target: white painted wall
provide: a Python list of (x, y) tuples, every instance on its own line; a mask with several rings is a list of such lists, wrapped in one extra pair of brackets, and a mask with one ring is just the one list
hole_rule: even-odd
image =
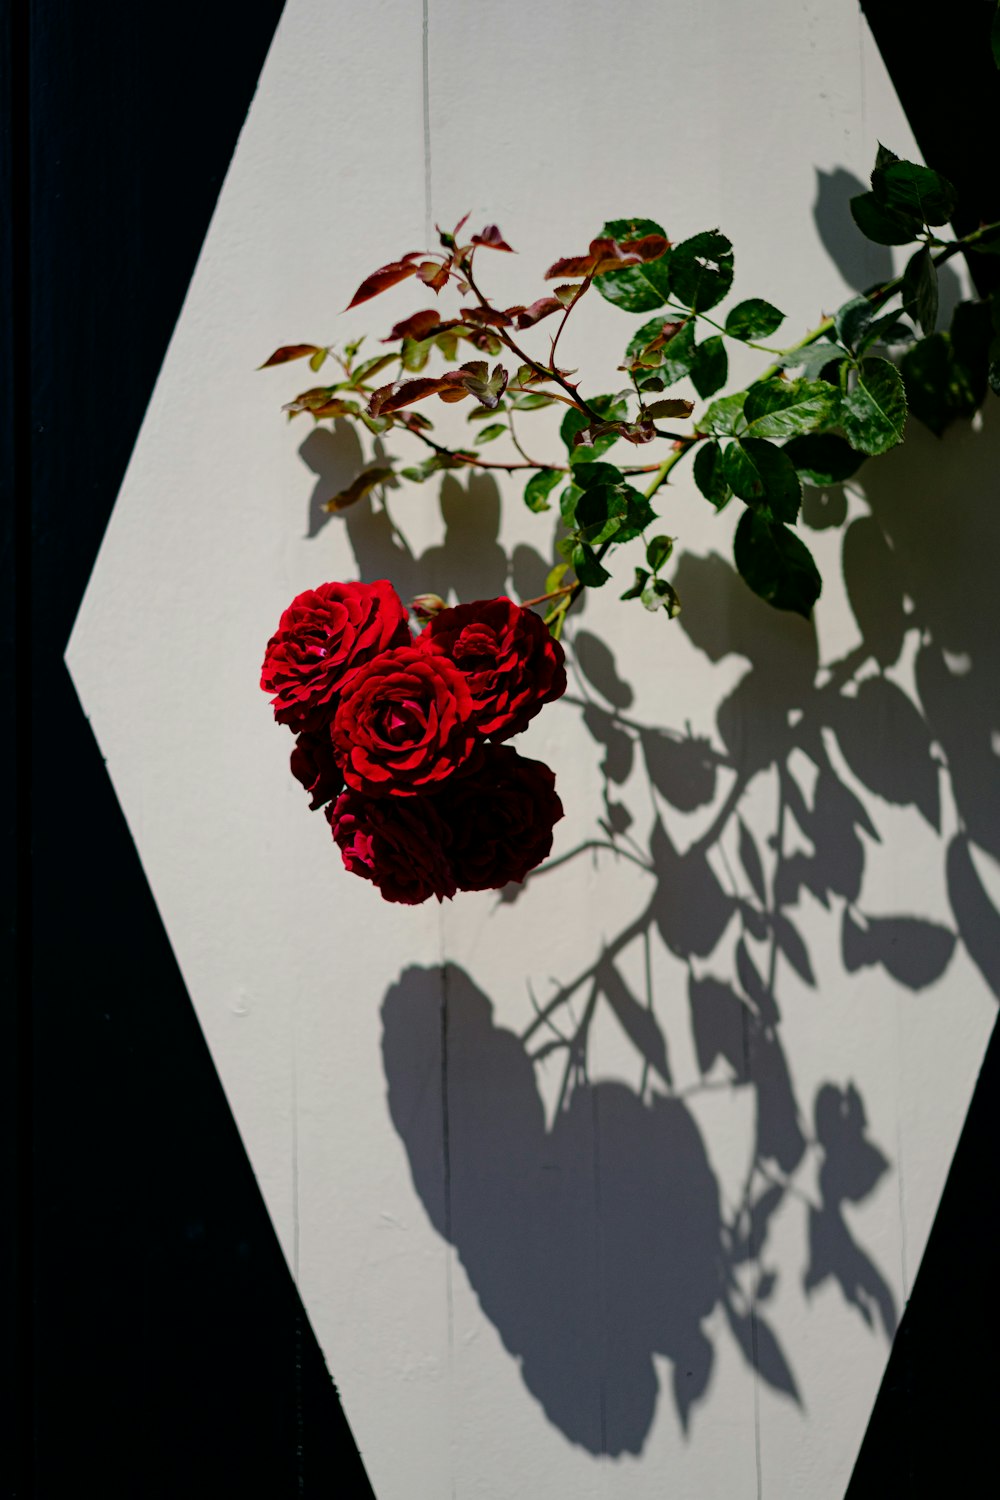
[[(911, 930), (843, 940), (844, 895), (802, 893), (784, 912), (804, 943), (815, 984), (776, 955), (777, 1024), (755, 1037), (712, 1005), (706, 981), (737, 985), (738, 898), (752, 895), (738, 856), (738, 817), (762, 854), (770, 898), (780, 781), (773, 765), (751, 775), (762, 742), (812, 805), (817, 771), (787, 724), (802, 704), (836, 775), (871, 821), (852, 843), (838, 808), (811, 841), (786, 812), (784, 854), (815, 855), (834, 887), (849, 885), (851, 848), (864, 865), (854, 921), (905, 914), (954, 930), (944, 853), (961, 817), (974, 833), (988, 824), (986, 650), (963, 591), (998, 431), (913, 436), (846, 500), (852, 516), (878, 515), (929, 636), (913, 631), (886, 679), (955, 732), (943, 745), (897, 715), (869, 657), (856, 676), (872, 681), (852, 711), (852, 689), (814, 691), (862, 639), (840, 576), (841, 528), (808, 534), (828, 582), (815, 627), (767, 612), (726, 580), (734, 516), (714, 517), (684, 475), (665, 499), (666, 528), (677, 535), (685, 614), (672, 626), (600, 595), (588, 601), (577, 630), (605, 639), (627, 689), (590, 670), (666, 757), (689, 732), (720, 762), (702, 798), (690, 771), (662, 770), (675, 801), (652, 795), (640, 754), (612, 795), (630, 811), (637, 855), (649, 861), (655, 804), (682, 863), (659, 850), (658, 876), (606, 853), (572, 859), (507, 905), (487, 893), (410, 911), (342, 874), (323, 819), (309, 814), (256, 681), (264, 643), (291, 595), (327, 578), (391, 575), (405, 592), (450, 578), (463, 598), (534, 583), (551, 548), (551, 525), (522, 508), (516, 485), (447, 481), (448, 531), (432, 486), (393, 497), (420, 564), (388, 551), (384, 528), (366, 511), (315, 529), (317, 501), (352, 476), (352, 439), (285, 426), (277, 407), (298, 389), (296, 370), (254, 373), (278, 343), (382, 332), (417, 304), (406, 287), (345, 318), (337, 313), (371, 267), (423, 242), (427, 220), (496, 220), (521, 254), (489, 265), (498, 294), (529, 301), (544, 265), (584, 244), (606, 217), (649, 213), (676, 239), (718, 223), (736, 242), (736, 296), (765, 295), (802, 330), (882, 269), (847, 227), (847, 172), (864, 178), (878, 137), (905, 155), (916, 149), (863, 21), (849, 3), (637, 0), (631, 5), (427, 2), (427, 94), (420, 0), (288, 0), (67, 654), (270, 1210), (380, 1500), (705, 1496), (832, 1497), (842, 1495), (923, 1248), (993, 1017), (993, 997), (961, 943), (933, 983)], [(561, 1055), (533, 1064), (519, 1040), (534, 1010), (633, 930), (616, 959), (624, 985), (663, 1029), (671, 1081), (649, 1076), (607, 997), (598, 1003), (587, 1055), (589, 1082), (556, 1121)], [(604, 755), (572, 702), (548, 708), (522, 743), (554, 766), (568, 815), (557, 831), (557, 856), (598, 834)], [(603, 302), (584, 315), (563, 352), (609, 385), (631, 323)], [(728, 1282), (723, 1265), (753, 1164), (752, 1199), (781, 1181), (780, 1205)], [(577, 668), (569, 691), (604, 725), (612, 705)], [(869, 961), (878, 946), (917, 965), (909, 984)], [(740, 771), (749, 779), (737, 816), (718, 816)], [(961, 535), (943, 548), (937, 517), (946, 509)], [(765, 973), (772, 955), (766, 936), (746, 946)], [(950, 653), (935, 690), (933, 648)], [(823, 1262), (809, 1248), (814, 1215)]]

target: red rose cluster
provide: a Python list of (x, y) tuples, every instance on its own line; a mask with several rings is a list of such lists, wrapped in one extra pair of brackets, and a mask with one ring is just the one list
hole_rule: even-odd
[(563, 694), (567, 682), (562, 649), (535, 614), (503, 597), (443, 609), (413, 638), (404, 606), (388, 580), (368, 584), (331, 582), (298, 595), (284, 612), (265, 652), (260, 688), (271, 694), (276, 719), (297, 734), (290, 769), (310, 795), (310, 808), (324, 808), (346, 869), (377, 884), (385, 900), (410, 904), (453, 896), (457, 890), (495, 889), (521, 879), (550, 852), (554, 824), (563, 814), (551, 769), (502, 743), (525, 728), (542, 706)]

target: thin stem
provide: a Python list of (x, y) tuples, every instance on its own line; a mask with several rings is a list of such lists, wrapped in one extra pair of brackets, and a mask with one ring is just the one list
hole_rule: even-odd
[(531, 461), (511, 463), (506, 463), (482, 460), (462, 450), (453, 450), (436, 442), (418, 428), (407, 428), (412, 434), (438, 454), (457, 465), (509, 472), (528, 470), (538, 470), (548, 466)]
[(550, 347), (549, 365), (554, 371), (555, 365), (555, 356), (556, 348), (570, 314), (593, 282), (593, 273), (590, 273), (582, 282), (571, 302), (567, 305)]
[(572, 585), (567, 585), (562, 587), (528, 600), (522, 602), (522, 607), (527, 608), (534, 607), (558, 598), (571, 592)]

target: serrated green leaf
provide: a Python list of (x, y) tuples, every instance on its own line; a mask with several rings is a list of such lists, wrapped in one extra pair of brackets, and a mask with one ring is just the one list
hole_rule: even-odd
[(663, 608), (672, 620), (681, 610), (680, 599), (672, 585), (665, 579), (651, 578), (643, 589), (640, 597), (645, 608), (653, 613)]
[(492, 441), (499, 437), (508, 431), (506, 424), (498, 423), (490, 423), (482, 428), (476, 437), (477, 443), (482, 444)]
[(619, 597), (623, 600), (628, 600), (640, 597), (650, 576), (646, 569), (635, 567), (634, 583)]
[(761, 438), (743, 437), (730, 445), (723, 454), (723, 469), (726, 480), (735, 494), (752, 507), (780, 521), (794, 522), (798, 512), (801, 496), (801, 487), (798, 475), (789, 457), (770, 442)]
[(695, 456), (693, 467), (694, 479), (699, 489), (704, 496), (717, 510), (721, 510), (728, 502), (732, 495), (732, 491), (725, 477), (723, 452), (718, 443), (713, 441), (699, 444)]
[(746, 421), (743, 410), (747, 392), (742, 391), (713, 402), (698, 423), (698, 430), (720, 436), (737, 435), (746, 430)]
[(592, 546), (598, 546), (608, 540), (620, 530), (627, 511), (627, 501), (619, 486), (598, 484), (584, 490), (576, 503), (575, 524), (583, 539)]
[(856, 453), (845, 439), (832, 433), (812, 433), (795, 437), (785, 443), (782, 450), (790, 459), (804, 483), (819, 487), (843, 482), (853, 476), (864, 460), (864, 455)]
[(514, 409), (524, 411), (541, 409), (555, 404), (555, 399), (543, 392), (530, 392), (526, 393), (515, 393), (509, 397), (509, 403)]
[[(669, 264), (671, 256), (669, 248), (664, 255), (654, 260), (618, 271), (610, 271), (596, 277), (593, 284), (605, 299), (629, 313), (639, 313), (663, 306), (669, 292)], [(666, 238), (664, 229), (652, 220), (636, 218), (610, 221), (604, 225), (600, 236), (613, 238), (620, 243), (624, 240), (639, 239), (649, 235), (660, 235)]]
[(912, 342), (916, 335), (911, 327), (899, 321), (899, 312), (890, 312), (872, 321), (868, 326), (862, 338), (858, 340), (857, 349), (859, 354), (876, 344), (880, 343), (890, 347)]
[(556, 545), (556, 551), (563, 557), (567, 559), (571, 559), (574, 549), (578, 544), (578, 538), (574, 535), (568, 535), (557, 540)]
[(887, 451), (902, 441), (907, 411), (906, 394), (900, 373), (888, 360), (869, 355), (861, 363), (855, 388), (843, 397), (841, 404), (841, 424), (847, 439), (853, 448), (869, 455), (876, 455)]
[(950, 221), (955, 210), (957, 195), (951, 183), (933, 169), (907, 161), (897, 159), (877, 166), (872, 175), (872, 189), (880, 207), (892, 213), (907, 215), (919, 219), (921, 223), (933, 226), (942, 225)]
[(692, 380), (700, 397), (707, 398), (724, 386), (728, 377), (728, 359), (722, 336), (712, 336), (696, 347), (691, 369)]
[(875, 308), (867, 297), (859, 296), (849, 300), (838, 309), (834, 316), (834, 326), (840, 342), (848, 349), (853, 350), (858, 340), (863, 336), (875, 313)]
[(587, 587), (599, 587), (609, 580), (611, 575), (602, 565), (591, 547), (585, 543), (578, 543), (573, 547), (571, 563), (578, 580)]
[(575, 514), (576, 506), (580, 496), (583, 492), (579, 486), (571, 483), (565, 487), (559, 498), (560, 513), (564, 524), (568, 529), (572, 529), (575, 523)]
[[(776, 362), (782, 369), (797, 369), (801, 371), (801, 378), (814, 379), (818, 377), (831, 365), (836, 369), (846, 356), (839, 345), (824, 337), (822, 337), (800, 350), (790, 351)], [(836, 377), (832, 373), (825, 378), (831, 378), (831, 383), (836, 383)]]
[[(649, 366), (649, 378), (654, 378), (659, 382), (654, 389), (660, 390), (674, 383), (689, 373), (695, 357), (695, 332), (693, 320), (684, 323), (663, 347), (649, 357), (659, 359), (659, 364)], [(626, 359), (636, 359), (658, 335), (665, 324), (677, 319), (657, 318), (643, 326), (627, 347)], [(654, 388), (644, 382), (643, 389)]]
[(672, 293), (679, 302), (695, 311), (707, 311), (718, 303), (729, 291), (733, 278), (733, 250), (730, 240), (716, 229), (697, 234), (674, 247), (670, 257)]
[(734, 557), (738, 571), (753, 592), (776, 608), (793, 611), (808, 618), (821, 590), (821, 579), (811, 554), (797, 535), (785, 526), (770, 520), (752, 510), (747, 510), (741, 518), (734, 539)]
[(767, 337), (774, 332), (784, 320), (784, 314), (764, 299), (752, 298), (741, 302), (731, 309), (725, 319), (725, 327), (727, 335), (742, 341), (749, 341)]
[(529, 478), (524, 491), (524, 500), (529, 510), (537, 513), (551, 509), (548, 497), (553, 488), (559, 483), (563, 476), (561, 471), (553, 469), (543, 469)]
[(752, 437), (785, 438), (816, 430), (835, 422), (841, 397), (835, 387), (821, 381), (775, 379), (756, 383), (749, 388), (743, 412), (748, 422), (748, 435)]
[(659, 518), (646, 496), (632, 486), (624, 485), (622, 490), (626, 503), (626, 514), (616, 538), (616, 543), (628, 541), (639, 535)]
[(922, 227), (921, 221), (913, 216), (890, 211), (881, 205), (873, 192), (868, 192), (850, 199), (851, 213), (857, 226), (865, 237), (877, 244), (890, 246), (908, 244), (916, 239)]
[(674, 545), (674, 538), (662, 534), (653, 538), (646, 547), (646, 561), (655, 574), (671, 556)]
[(625, 481), (621, 470), (612, 464), (604, 462), (581, 462), (573, 466), (573, 477), (575, 484), (584, 489), (599, 485), (622, 485)]
[(923, 246), (911, 256), (904, 271), (902, 281), (902, 302), (904, 311), (927, 335), (935, 331), (938, 309), (938, 290), (937, 273), (929, 247)]

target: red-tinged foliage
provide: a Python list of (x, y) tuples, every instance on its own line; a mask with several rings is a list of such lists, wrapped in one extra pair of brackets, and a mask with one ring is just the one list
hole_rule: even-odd
[(425, 260), (420, 263), (416, 270), (416, 274), (421, 281), (437, 293), (447, 283), (450, 263)]
[[(517, 306), (506, 309), (508, 319), (513, 318), (519, 331), (529, 328), (554, 313), (564, 310), (564, 304), (555, 296), (540, 298), (528, 306)], [(573, 287), (573, 293), (577, 292), (579, 288)]]
[(484, 227), (481, 233), (472, 236), (471, 244), (510, 253), (515, 253), (509, 245), (503, 238), (498, 227), (494, 223)]
[(391, 329), (390, 333), (382, 342), (387, 343), (406, 338), (420, 341), (427, 337), (432, 331), (437, 329), (441, 322), (440, 314), (435, 309), (422, 309), (399, 322)]
[(653, 419), (670, 418), (686, 418), (691, 415), (695, 404), (689, 400), (677, 398), (669, 398), (654, 402), (646, 408), (646, 416)]
[(256, 368), (263, 369), (283, 364), (287, 362), (311, 356), (321, 352), (321, 346), (309, 344), (296, 344), (279, 347), (265, 362)]
[(386, 416), (414, 402), (436, 393), (442, 386), (442, 377), (418, 378), (397, 384), (392, 383), (378, 389), (372, 394), (367, 409), (368, 415), (372, 417)]
[(462, 322), (473, 325), (505, 327), (510, 325), (512, 321), (509, 311), (491, 308), (474, 307), (460, 309)]
[(418, 273), (418, 267), (414, 262), (417, 257), (415, 251), (397, 261), (388, 263), (375, 271), (363, 281), (345, 310), (349, 310), (413, 275)]
[(559, 259), (545, 272), (545, 280), (563, 277), (580, 278), (592, 277), (657, 259), (669, 248), (669, 243), (664, 236), (654, 234), (620, 243), (610, 238), (599, 238), (591, 241), (587, 254)]

